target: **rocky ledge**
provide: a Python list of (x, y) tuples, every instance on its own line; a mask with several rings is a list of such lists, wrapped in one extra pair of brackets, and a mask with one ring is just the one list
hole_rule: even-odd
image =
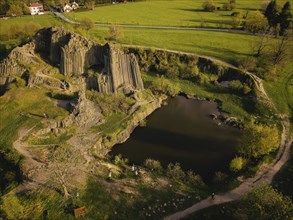
[(28, 76), (36, 74), (35, 69), (31, 66), (40, 66), (44, 64), (58, 66), (60, 73), (67, 77), (81, 79), (82, 85), (87, 89), (93, 89), (103, 93), (115, 93), (119, 92), (128, 93), (135, 90), (141, 90), (144, 88), (138, 64), (136, 58), (133, 54), (128, 54), (110, 44), (100, 45), (66, 29), (55, 27), (41, 29), (34, 37), (31, 42), (15, 49), (11, 51), (8, 57), (0, 63), (0, 78), (9, 76), (11, 77), (16, 76), (24, 78), (28, 80)]

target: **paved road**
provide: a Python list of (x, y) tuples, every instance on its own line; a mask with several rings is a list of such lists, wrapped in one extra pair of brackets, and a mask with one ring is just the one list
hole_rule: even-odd
[[(208, 31), (222, 32), (233, 33), (247, 34), (254, 35), (252, 34), (242, 30), (229, 29), (213, 28), (207, 28), (193, 27), (189, 27), (169, 26), (153, 26), (141, 25), (121, 24), (117, 24), (117, 26), (127, 28), (131, 28), (140, 29), (138, 28), (145, 29), (152, 29), (171, 30), (189, 30)], [(60, 18), (66, 22), (73, 24), (80, 24), (80, 22), (74, 21), (68, 18), (61, 13), (60, 12), (52, 11), (56, 16)], [(114, 24), (100, 23), (95, 23), (95, 26), (105, 27), (109, 27), (113, 25)]]

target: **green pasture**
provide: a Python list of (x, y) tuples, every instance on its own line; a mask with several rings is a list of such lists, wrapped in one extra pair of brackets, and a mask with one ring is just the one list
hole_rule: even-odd
[[(172, 26), (179, 26), (198, 27), (202, 26), (207, 27), (215, 27), (230, 28), (232, 19), (231, 14), (233, 11), (225, 11), (221, 9), (214, 12), (206, 12), (202, 10), (202, 5), (205, 0), (175, 0), (171, 1), (161, 0), (153, 0), (149, 1), (143, 1), (139, 2), (115, 4), (111, 5), (97, 7), (91, 11), (84, 11), (69, 13), (66, 15), (74, 20), (80, 20), (84, 17), (87, 17), (93, 20), (94, 22), (99, 23), (143, 25)], [(252, 1), (248, 0), (236, 0), (236, 7), (235, 11), (240, 12), (244, 15), (252, 11), (260, 9), (263, 2), (263, 0), (256, 0)], [(222, 8), (223, 4), (228, 1), (222, 0), (214, 0), (216, 7)], [(284, 0), (278, 1), (280, 5), (284, 4)]]

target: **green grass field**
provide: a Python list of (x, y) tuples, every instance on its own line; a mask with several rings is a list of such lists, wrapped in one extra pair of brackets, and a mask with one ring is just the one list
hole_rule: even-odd
[[(144, 25), (171, 26), (180, 26), (197, 27), (201, 26), (210, 27), (219, 27), (230, 28), (232, 19), (231, 15), (232, 11), (226, 11), (220, 10), (213, 12), (204, 12), (202, 9), (203, 0), (175, 0), (171, 1), (161, 0), (149, 0), (151, 1), (146, 1), (131, 3), (124, 3), (120, 4), (97, 7), (92, 11), (87, 11), (68, 13), (67, 16), (73, 19), (79, 20), (87, 16), (97, 23), (108, 23)], [(244, 15), (249, 12), (259, 9), (263, 1), (264, 0), (256, 0), (252, 1), (246, 0), (236, 0), (236, 11), (240, 12)], [(228, 2), (224, 0), (215, 0), (216, 7), (222, 7), (223, 3)], [(282, 0), (278, 3), (281, 5), (286, 1)]]
[(25, 127), (29, 128), (40, 122), (43, 118), (43, 113), (46, 112), (49, 116), (51, 118), (61, 117), (66, 115), (67, 113), (64, 109), (58, 108), (53, 101), (48, 98), (45, 91), (40, 89), (13, 88), (0, 97), (0, 149), (11, 149), (13, 141), (16, 139), (18, 131), (21, 127)]
[(0, 19), (0, 33), (6, 24), (11, 25), (16, 24), (20, 24), (19, 25), (30, 23), (31, 22), (36, 23), (43, 27), (48, 26), (56, 25), (60, 23), (60, 21), (51, 14), (53, 13), (47, 13), (49, 14), (30, 16), (31, 15), (20, 17), (13, 17), (6, 19)]
[[(245, 34), (218, 32), (209, 31), (179, 30), (166, 30), (144, 29), (121, 28), (121, 32), (123, 33), (123, 38), (119, 40), (119, 43), (163, 48), (196, 53), (212, 56), (231, 62), (235, 61), (236, 58), (247, 56), (251, 54), (251, 47), (257, 36)], [(53, 25), (61, 25), (60, 20), (51, 14), (40, 16), (31, 17), (33, 16), (28, 16), (21, 18), (16, 18), (5, 20), (0, 20), (0, 26), (8, 25), (17, 23), (22, 24), (34, 21), (38, 23), (42, 27)], [(86, 34), (92, 39), (108, 38), (108, 27), (96, 27), (87, 33)], [(0, 29), (0, 36), (5, 31)], [(9, 40), (15, 43), (15, 39)]]

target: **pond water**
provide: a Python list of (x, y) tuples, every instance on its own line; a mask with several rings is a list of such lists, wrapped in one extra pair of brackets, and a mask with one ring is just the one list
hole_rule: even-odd
[(131, 164), (132, 163), (141, 165), (148, 158), (159, 160), (165, 168), (168, 163), (172, 163), (179, 162), (185, 171), (191, 169), (197, 174), (201, 175), (205, 181), (209, 182), (217, 171), (229, 172), (228, 166), (230, 161), (234, 156), (236, 151), (235, 147), (241, 135), (241, 130), (225, 125), (219, 126), (211, 119), (210, 114), (219, 114), (216, 102), (194, 100), (188, 99), (183, 96), (177, 96), (174, 98), (169, 98), (167, 106), (164, 106), (153, 113), (147, 118), (147, 127), (137, 127), (125, 143), (114, 146), (111, 154), (116, 155), (120, 154), (124, 157), (128, 158)]

